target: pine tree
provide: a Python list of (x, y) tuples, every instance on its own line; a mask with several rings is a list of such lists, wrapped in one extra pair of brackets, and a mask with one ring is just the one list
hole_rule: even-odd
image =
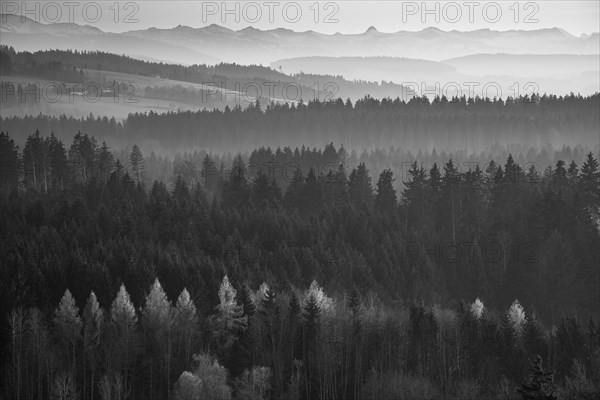
[(94, 176), (95, 166), (96, 166), (97, 144), (94, 138), (80, 132), (78, 132), (75, 136), (68, 152), (68, 162), (75, 182), (81, 182), (85, 183)]
[(570, 186), (574, 186), (577, 184), (578, 178), (578, 174), (579, 170), (577, 165), (574, 160), (572, 160), (567, 170), (567, 179)]
[(280, 318), (279, 307), (275, 301), (276, 295), (270, 286), (265, 284), (264, 295), (261, 301), (259, 312), (261, 324), (261, 335), (262, 339), (260, 344), (260, 354), (261, 364), (269, 366), (274, 373), (274, 387), (278, 392), (282, 392), (283, 377), (281, 375), (283, 366), (280, 363), (280, 356), (279, 352), (281, 339), (280, 334), (281, 323)]
[(101, 181), (104, 182), (108, 181), (113, 171), (114, 163), (114, 157), (111, 151), (110, 151), (106, 142), (102, 142), (102, 146), (100, 147), (99, 152), (97, 157), (98, 161), (98, 176)]
[(76, 358), (76, 348), (81, 334), (82, 322), (79, 316), (79, 310), (68, 288), (65, 292), (55, 313), (54, 323), (57, 329), (59, 339), (63, 344), (65, 349), (70, 355), (73, 368), (75, 366)]
[(482, 301), (478, 298), (471, 304), (470, 309), (470, 311), (472, 315), (476, 320), (480, 320), (482, 318), (485, 308), (485, 307)]
[(523, 308), (517, 300), (515, 300), (507, 312), (507, 317), (511, 327), (516, 336), (520, 338), (522, 335), (524, 326), (526, 321), (525, 314)]
[(91, 292), (83, 312), (83, 337), (85, 357), (83, 375), (84, 373), (84, 398), (87, 397), (87, 383), (86, 367), (88, 363), (91, 370), (90, 398), (94, 399), (94, 390), (96, 385), (95, 378), (96, 366), (99, 358), (97, 354), (103, 332), (104, 316), (103, 312), (98, 303), (95, 293)]
[(135, 313), (135, 309), (130, 299), (130, 297), (123, 283), (120, 287), (119, 291), (111, 306), (111, 321), (119, 327), (124, 329), (122, 331), (133, 329), (133, 328), (137, 322), (137, 317)]
[(135, 330), (137, 322), (137, 318), (134, 307), (123, 283), (116, 297), (112, 302), (110, 314), (111, 320), (111, 340), (107, 343), (110, 355), (107, 360), (108, 365), (107, 370), (111, 372), (117, 371), (122, 373), (125, 387), (129, 386), (129, 370), (132, 359), (134, 346), (136, 342), (135, 337)]
[(177, 343), (180, 349), (179, 352), (183, 354), (181, 358), (184, 362), (184, 367), (187, 367), (191, 357), (192, 346), (194, 342), (195, 334), (198, 328), (198, 320), (197, 311), (188, 291), (184, 287), (178, 298), (177, 303), (173, 311), (173, 319)]
[(301, 330), (303, 325), (302, 310), (298, 297), (294, 291), (291, 291), (290, 295), (289, 306), (288, 322), (287, 324), (289, 328), (289, 356), (291, 361), (302, 358), (302, 339)]
[(20, 160), (18, 148), (13, 139), (6, 133), (0, 131), (0, 190), (3, 190), (7, 192), (18, 186), (20, 165)]
[(539, 355), (548, 353), (548, 345), (544, 328), (540, 322), (536, 317), (534, 314), (528, 317), (524, 325), (523, 332), (523, 341), (525, 349), (529, 356)]
[(229, 179), (223, 184), (222, 197), (224, 207), (231, 208), (238, 208), (247, 206), (250, 198), (250, 187), (247, 180), (247, 172), (245, 164), (240, 153), (235, 158), (229, 175)]
[(130, 164), (132, 173), (134, 178), (139, 185), (142, 181), (142, 175), (144, 168), (144, 159), (139, 147), (135, 144), (132, 149), (130, 156)]
[(343, 164), (340, 164), (337, 170), (338, 171), (330, 170), (323, 179), (324, 183), (323, 188), (323, 200), (328, 206), (336, 209), (340, 209), (347, 205), (348, 205), (349, 199), (347, 187), (347, 175)]
[(295, 208), (300, 210), (302, 206), (302, 198), (305, 184), (305, 180), (303, 176), (300, 167), (294, 171), (294, 174), (289, 183), (283, 199), (285, 204), (290, 210)]
[(171, 306), (163, 289), (157, 277), (156, 278), (146, 299), (145, 307), (142, 312), (142, 324), (147, 331), (156, 336), (161, 336), (170, 329), (171, 323)]
[(23, 151), (24, 180), (26, 186), (37, 190), (42, 189), (47, 192), (48, 187), (49, 157), (47, 143), (40, 135), (39, 129), (34, 134), (28, 136)]
[(556, 349), (557, 371), (559, 377), (562, 378), (568, 374), (573, 363), (573, 360), (582, 358), (586, 340), (584, 330), (577, 317), (564, 317), (558, 325), (556, 332)]
[(459, 213), (460, 208), (459, 205), (459, 200), (457, 194), (460, 190), (461, 176), (454, 162), (450, 159), (444, 167), (444, 175), (442, 179), (442, 198), (444, 199), (444, 203), (449, 202), (449, 208), (446, 203), (444, 209), (449, 209), (449, 221), (445, 217), (443, 221), (445, 226), (450, 226), (451, 230), (452, 243), (456, 244), (456, 229), (460, 218)]
[(305, 399), (317, 399), (319, 391), (318, 374), (318, 364), (319, 356), (318, 352), (319, 336), (319, 330), (320, 310), (318, 304), (318, 300), (313, 292), (309, 292), (305, 301), (304, 310), (304, 320), (305, 318), (303, 333), (303, 356), (302, 361), (305, 368), (305, 374), (304, 378), (305, 386)]
[(271, 193), (269, 180), (266, 174), (261, 171), (259, 171), (253, 183), (252, 192), (252, 199), (255, 205), (260, 205), (266, 202), (271, 201)]
[(49, 160), (51, 172), (51, 178), (52, 188), (63, 189), (68, 178), (68, 164), (66, 150), (62, 141), (58, 140), (52, 132), (51, 137), (47, 138), (49, 155)]
[(311, 298), (315, 300), (320, 313), (329, 312), (333, 310), (333, 300), (329, 297), (327, 295), (323, 289), (316, 280), (313, 280), (310, 286), (304, 295), (304, 304), (307, 304)]
[(586, 207), (597, 220), (600, 216), (600, 173), (598, 161), (594, 158), (592, 153), (590, 151), (581, 169), (579, 184), (584, 207)]
[(548, 372), (543, 370), (542, 365), (542, 359), (539, 355), (530, 363), (529, 372), (529, 380), (527, 384), (522, 384), (517, 390), (524, 400), (554, 400), (558, 397), (554, 394), (555, 389), (554, 386), (554, 372)]
[(408, 229), (409, 221), (409, 217), (411, 222), (410, 225), (415, 226), (420, 222), (425, 220), (425, 194), (426, 176), (424, 168), (415, 161), (411, 165), (410, 169), (408, 171), (408, 179), (404, 184), (405, 188), (402, 193), (402, 203), (406, 208), (405, 212), (406, 218), (406, 223), (405, 228)]
[(348, 189), (350, 200), (356, 209), (360, 209), (364, 202), (368, 207), (371, 207), (373, 203), (373, 189), (371, 181), (371, 177), (364, 163), (360, 163), (357, 168), (353, 169), (350, 174), (348, 180)]
[(304, 190), (302, 196), (303, 203), (302, 205), (305, 212), (314, 213), (319, 213), (321, 209), (323, 204), (321, 184), (317, 178), (314, 168), (310, 168), (307, 175), (305, 182)]
[(221, 177), (219, 171), (211, 157), (207, 154), (204, 159), (202, 163), (202, 168), (201, 173), (203, 181), (204, 187), (207, 191), (212, 192), (218, 189)]
[(244, 314), (243, 307), (238, 304), (236, 298), (236, 291), (231, 284), (226, 274), (219, 288), (219, 303), (216, 307), (217, 313), (210, 318), (213, 338), (216, 339), (217, 350), (220, 354), (222, 360), (226, 360), (230, 349), (234, 343), (247, 328), (247, 316)]
[(397, 199), (395, 190), (393, 184), (394, 180), (392, 171), (386, 168), (380, 175), (377, 184), (377, 193), (375, 197), (375, 206), (382, 214), (391, 214), (394, 210), (397, 204)]
[(183, 181), (188, 187), (192, 187), (198, 183), (198, 174), (196, 165), (193, 161), (189, 160), (183, 160), (175, 164), (173, 171), (174, 178), (178, 181)]
[[(147, 297), (141, 320), (147, 339), (150, 343), (150, 355), (152, 359), (150, 375), (150, 392), (153, 391), (152, 385), (153, 381), (153, 369), (156, 367), (160, 372), (164, 365), (165, 381), (161, 379), (162, 395), (165, 393), (164, 382), (166, 382), (166, 391), (168, 396), (169, 391), (168, 384), (170, 380), (171, 352), (171, 335), (172, 319), (171, 306), (164, 291), (157, 278), (156, 278)], [(156, 359), (155, 354), (159, 353), (162, 357)]]
[(256, 309), (251, 297), (250, 289), (245, 285), (242, 290), (237, 293), (241, 293), (241, 298), (239, 302), (242, 305), (244, 314), (247, 319), (247, 327), (238, 340), (234, 344), (231, 353), (231, 358), (228, 364), (230, 365), (230, 371), (232, 378), (240, 376), (245, 370), (249, 370), (254, 363), (255, 352), (254, 350), (256, 337), (255, 334), (254, 317)]

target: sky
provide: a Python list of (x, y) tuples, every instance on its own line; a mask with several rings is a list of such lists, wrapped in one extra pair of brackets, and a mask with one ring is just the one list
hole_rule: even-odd
[(184, 25), (196, 28), (216, 24), (237, 30), (251, 26), (258, 29), (288, 28), (297, 31), (311, 30), (327, 34), (342, 33), (362, 33), (372, 26), (382, 32), (393, 32), (401, 30), (416, 31), (432, 26), (444, 30), (455, 30), (466, 31), (480, 29), (505, 30), (515, 29), (528, 30), (558, 27), (576, 36), (600, 31), (600, 4), (599, 0), (581, 1), (465, 1), (358, 1), (246, 1), (160, 1), (156, 0), (118, 1), (113, 0), (79, 1), (1, 1), (2, 13), (14, 11), (42, 23), (61, 22), (73, 22), (94, 26), (108, 32), (120, 32), (154, 27), (167, 28)]

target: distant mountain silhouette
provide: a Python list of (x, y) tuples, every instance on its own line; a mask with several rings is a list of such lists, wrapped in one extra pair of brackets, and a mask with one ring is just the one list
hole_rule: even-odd
[(29, 51), (51, 48), (95, 49), (148, 57), (171, 61), (188, 64), (223, 61), (247, 64), (268, 64), (279, 59), (296, 57), (317, 56), (343, 57), (354, 56), (383, 56), (413, 58), (438, 61), (475, 54), (511, 53), (516, 54), (599, 54), (600, 41), (597, 33), (576, 37), (558, 28), (525, 31), (519, 30), (495, 31), (487, 29), (471, 31), (444, 31), (431, 27), (420, 31), (379, 32), (374, 26), (360, 34), (323, 34), (312, 31), (298, 32), (282, 28), (263, 30), (250, 27), (236, 31), (214, 24), (199, 29), (181, 25), (168, 29), (151, 28), (120, 33), (108, 33), (92, 27), (73, 24), (41, 24), (13, 15), (2, 15), (0, 19), (0, 31), (2, 35), (2, 43)]
[(518, 86), (520, 91), (530, 93), (524, 86), (531, 82), (538, 88), (540, 93), (563, 93), (576, 92), (590, 94), (598, 91), (600, 76), (600, 58), (596, 55), (550, 54), (545, 55), (529, 54), (478, 54), (468, 56), (453, 58), (439, 62), (426, 60), (394, 57), (302, 57), (277, 60), (270, 64), (273, 69), (281, 68), (283, 72), (290, 74), (301, 72), (315, 74), (335, 73), (351, 80), (390, 81), (400, 84), (416, 83), (420, 87), (424, 84), (429, 88), (439, 83), (439, 88), (456, 83), (466, 89), (463, 82), (476, 82), (479, 86), (480, 92), (484, 85), (497, 83), (505, 94), (510, 93)]

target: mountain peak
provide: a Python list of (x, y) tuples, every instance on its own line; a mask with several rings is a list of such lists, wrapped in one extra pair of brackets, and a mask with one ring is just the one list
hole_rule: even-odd
[(231, 32), (231, 30), (223, 26), (214, 23), (199, 29), (209, 32), (214, 32), (218, 33)]
[(366, 33), (379, 33), (379, 32), (374, 26), (370, 26), (365, 32)]

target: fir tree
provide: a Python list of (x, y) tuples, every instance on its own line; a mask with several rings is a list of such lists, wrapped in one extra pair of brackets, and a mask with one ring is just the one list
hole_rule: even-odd
[(368, 172), (364, 163), (360, 163), (357, 168), (353, 169), (350, 174), (348, 180), (348, 189), (350, 200), (356, 209), (360, 209), (363, 203), (367, 205), (367, 207), (371, 207), (373, 203), (373, 189), (371, 181), (371, 177)]
[(239, 302), (242, 305), (244, 314), (247, 319), (247, 329), (241, 335), (238, 341), (234, 343), (231, 353), (231, 357), (228, 363), (232, 379), (240, 376), (245, 370), (249, 370), (254, 363), (255, 330), (254, 319), (256, 308), (252, 300), (250, 290), (246, 285), (242, 290), (237, 293), (241, 293), (241, 298)]
[(57, 328), (57, 332), (59, 335), (59, 339), (64, 345), (66, 351), (70, 354), (73, 366), (75, 365), (76, 347), (81, 334), (82, 322), (79, 316), (79, 311), (69, 290), (67, 289), (64, 294), (57, 309), (56, 308), (54, 322)]
[(84, 373), (84, 397), (86, 397), (87, 389), (86, 380), (87, 382), (86, 368), (89, 363), (91, 372), (90, 397), (94, 399), (96, 365), (99, 357), (98, 351), (101, 341), (103, 331), (104, 319), (104, 314), (98, 303), (95, 293), (91, 292), (83, 312), (83, 337), (85, 357), (83, 375)]
[(191, 356), (191, 351), (194, 340), (195, 333), (198, 328), (198, 319), (196, 307), (190, 297), (189, 293), (185, 287), (178, 297), (177, 302), (173, 310), (173, 322), (175, 330), (176, 342), (178, 343), (179, 351), (184, 356), (182, 357), (186, 368)]
[(544, 371), (542, 367), (542, 359), (539, 355), (530, 363), (529, 372), (529, 380), (527, 384), (522, 384), (517, 390), (524, 400), (554, 400), (558, 398), (554, 393), (555, 390), (554, 385), (554, 372)]
[(132, 173), (134, 178), (138, 184), (142, 182), (142, 175), (144, 168), (144, 159), (139, 147), (136, 145), (134, 145), (131, 152), (130, 157), (130, 164)]
[(217, 349), (220, 353), (221, 359), (227, 360), (228, 354), (233, 344), (238, 340), (240, 336), (247, 328), (248, 319), (244, 312), (243, 307), (237, 303), (236, 295), (237, 291), (232, 286), (226, 274), (220, 286), (218, 294), (220, 302), (216, 307), (217, 313), (211, 317), (212, 336), (216, 341)]
[(391, 170), (384, 170), (380, 175), (377, 184), (377, 193), (375, 197), (375, 206), (381, 213), (388, 214), (392, 213), (395, 208), (397, 204), (397, 199), (395, 190), (393, 186), (394, 179), (393, 174)]

